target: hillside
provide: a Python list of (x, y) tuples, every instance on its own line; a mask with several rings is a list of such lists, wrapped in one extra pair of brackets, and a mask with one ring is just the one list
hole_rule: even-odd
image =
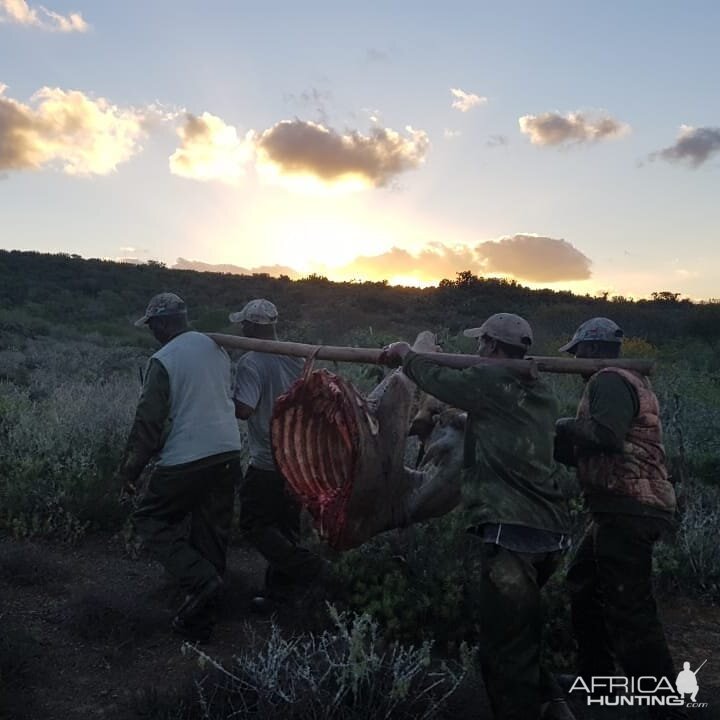
[(603, 299), (546, 290), (531, 290), (512, 281), (478, 278), (467, 272), (441, 282), (439, 287), (426, 289), (391, 287), (383, 283), (334, 283), (316, 275), (297, 281), (260, 275), (244, 276), (168, 269), (159, 264), (132, 265), (65, 255), (50, 255), (31, 252), (0, 251), (0, 330), (52, 335), (97, 333), (140, 344), (148, 343), (146, 335), (132, 328), (130, 321), (141, 313), (149, 298), (157, 292), (173, 291), (185, 297), (191, 320), (197, 329), (219, 331), (228, 328), (227, 313), (253, 297), (268, 297), (275, 302), (281, 313), (280, 331), (287, 339), (329, 343), (376, 344), (387, 336), (411, 336), (426, 327), (449, 336), (497, 311), (510, 311), (525, 315), (535, 327), (538, 349), (550, 353), (554, 341), (570, 334), (581, 321), (595, 315), (609, 315), (624, 328), (627, 336), (642, 337), (654, 345), (669, 345), (685, 339), (711, 347), (720, 341), (720, 304), (695, 304), (659, 290), (654, 299), (632, 302), (622, 298)]

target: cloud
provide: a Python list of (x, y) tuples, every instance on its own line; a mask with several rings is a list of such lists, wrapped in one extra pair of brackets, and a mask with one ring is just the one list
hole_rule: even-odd
[(29, 106), (5, 96), (6, 86), (0, 84), (0, 170), (34, 170), (49, 166), (60, 165), (65, 173), (71, 175), (104, 175), (113, 171), (141, 150), (140, 142), (146, 134), (147, 113), (131, 108), (121, 108), (102, 98), (94, 99), (79, 91), (65, 91), (61, 89), (45, 87), (33, 95)]
[(314, 109), (318, 121), (323, 124), (328, 124), (329, 120), (329, 114), (328, 107), (333, 101), (333, 93), (329, 90), (322, 90), (312, 87), (297, 95), (290, 93), (285, 94), (283, 98), (286, 103), (293, 104), (304, 108), (311, 107)]
[(630, 129), (628, 125), (618, 121), (606, 114), (596, 113), (589, 116), (579, 111), (569, 113), (564, 116), (556, 112), (550, 112), (539, 115), (526, 115), (519, 118), (520, 131), (529, 136), (532, 144), (545, 146), (550, 145), (554, 146), (572, 143), (578, 144), (620, 137), (628, 133)]
[(429, 146), (429, 141), (425, 132), (407, 127), (407, 138), (393, 130), (374, 127), (367, 136), (353, 130), (344, 135), (315, 123), (297, 119), (281, 121), (257, 137), (256, 145), (260, 157), (259, 162), (283, 176), (310, 176), (326, 183), (347, 180), (356, 180), (365, 185), (382, 187), (400, 173), (417, 168), (423, 163)]
[(591, 260), (571, 244), (563, 239), (527, 234), (518, 234), (513, 236), (504, 237), (497, 241), (484, 242), (477, 246), (476, 251), (486, 272), (493, 273), (509, 274), (514, 277), (537, 282), (552, 282), (588, 279), (591, 275)]
[(444, 138), (449, 140), (454, 139), (461, 136), (461, 131), (445, 128), (443, 134)]
[(59, 32), (84, 32), (88, 30), (89, 26), (80, 13), (71, 13), (67, 15), (62, 15), (42, 6), (32, 7), (24, 0), (0, 0), (0, 22), (4, 22), (36, 27), (45, 30)]
[(184, 124), (177, 130), (182, 143), (169, 159), (172, 174), (198, 180), (217, 180), (234, 183), (252, 167), (264, 181), (307, 189), (326, 188), (356, 189), (370, 187), (384, 187), (400, 173), (417, 168), (423, 163), (430, 143), (425, 132), (407, 127), (405, 136), (391, 129), (373, 127), (366, 136), (356, 130), (342, 134), (321, 124), (297, 119), (281, 121), (263, 132), (251, 130), (241, 137), (233, 126), (206, 112), (199, 116), (186, 114)]
[(651, 161), (659, 158), (671, 162), (687, 162), (691, 167), (696, 168), (703, 164), (713, 155), (720, 152), (720, 127), (703, 127), (699, 128), (683, 125), (674, 145), (652, 154), (648, 157)]
[(211, 264), (198, 261), (194, 261), (179, 257), (171, 269), (186, 270), (192, 270), (202, 272), (210, 272), (249, 275), (260, 273), (267, 274), (277, 278), (281, 275), (286, 275), (292, 279), (297, 279), (301, 277), (300, 273), (292, 268), (279, 265), (265, 266), (261, 266), (253, 268), (246, 268), (232, 264)]
[(334, 278), (348, 279), (359, 277), (372, 280), (390, 279), (394, 277), (411, 278), (422, 283), (438, 282), (441, 278), (454, 278), (457, 273), (468, 270), (481, 275), (505, 275), (531, 282), (542, 282), (549, 283), (573, 280), (584, 280), (591, 276), (591, 260), (565, 240), (529, 234), (518, 234), (479, 244), (475, 247), (464, 245), (451, 246), (438, 242), (430, 243), (418, 252), (412, 253), (404, 249), (394, 247), (382, 254), (371, 256), (360, 256), (340, 268), (334, 268), (329, 274)]
[(507, 136), (499, 134), (495, 135), (491, 135), (485, 143), (486, 147), (493, 148), (501, 147), (509, 145), (509, 140)]
[(239, 139), (236, 129), (217, 117), (206, 112), (199, 117), (189, 113), (185, 117), (185, 123), (177, 130), (182, 145), (170, 156), (169, 163), (171, 173), (186, 178), (203, 181), (216, 180), (232, 184), (236, 183), (245, 173), (253, 155), (251, 138)]
[(452, 104), (451, 107), (462, 112), (467, 112), (474, 107), (487, 103), (487, 98), (463, 91), (462, 89), (457, 88), (453, 88), (449, 90), (455, 99)]
[(395, 246), (383, 254), (371, 256), (359, 256), (346, 265), (332, 270), (332, 278), (350, 279), (360, 277), (371, 280), (391, 279), (398, 276), (416, 279), (421, 282), (436, 282), (445, 277), (454, 277), (456, 273), (478, 265), (472, 249), (466, 246), (449, 246), (439, 242), (427, 244), (423, 250), (413, 253)]
[(388, 63), (391, 59), (390, 55), (388, 52), (374, 48), (368, 48), (366, 52), (365, 60), (369, 63)]

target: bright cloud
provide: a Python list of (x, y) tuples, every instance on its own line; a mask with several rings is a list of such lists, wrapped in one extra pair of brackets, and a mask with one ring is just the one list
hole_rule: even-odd
[(236, 183), (244, 174), (248, 165), (252, 159), (253, 153), (251, 140), (238, 137), (237, 130), (217, 117), (206, 112), (199, 117), (191, 114), (186, 114), (185, 123), (177, 130), (182, 143), (169, 160), (170, 169), (173, 174), (183, 177), (203, 181), (216, 180), (228, 183)]
[(42, 6), (32, 7), (24, 0), (0, 0), (0, 22), (14, 23), (57, 32), (84, 32), (88, 30), (89, 26), (80, 13), (71, 13), (63, 15), (48, 9)]
[(285, 120), (262, 132), (249, 131), (242, 140), (235, 129), (207, 112), (199, 117), (188, 115), (185, 124), (179, 131), (181, 146), (170, 159), (171, 172), (193, 179), (235, 182), (251, 164), (265, 180), (292, 185), (296, 180), (298, 186), (309, 181), (322, 186), (368, 187), (383, 187), (398, 174), (418, 167), (423, 163), (429, 144), (426, 133), (408, 127), (404, 136), (393, 130), (374, 127), (367, 136), (355, 131), (343, 134), (311, 121)]
[(627, 134), (630, 130), (629, 126), (603, 113), (597, 113), (589, 115), (578, 111), (562, 115), (556, 112), (549, 112), (539, 115), (526, 115), (519, 118), (521, 132), (528, 135), (532, 144), (546, 146), (554, 146), (573, 143), (578, 144), (616, 138)]
[(452, 95), (455, 99), (452, 103), (451, 107), (460, 111), (461, 112), (467, 112), (474, 107), (487, 103), (487, 98), (472, 93), (468, 93), (459, 88), (451, 88), (450, 91)]
[(0, 84), (0, 170), (26, 170), (58, 165), (68, 175), (104, 175), (113, 171), (141, 150), (140, 142), (146, 133), (146, 113), (132, 108), (121, 108), (102, 98), (94, 99), (79, 91), (67, 91), (57, 88), (43, 88), (33, 95), (28, 105), (5, 96), (6, 86)]
[(443, 278), (452, 278), (459, 272), (470, 270), (476, 274), (495, 275), (507, 275), (524, 281), (550, 283), (564, 281), (588, 279), (591, 275), (591, 260), (570, 243), (562, 239), (526, 234), (519, 234), (485, 242), (474, 247), (465, 245), (450, 246), (439, 242), (430, 243), (422, 250), (414, 253), (395, 247), (379, 255), (357, 257), (346, 265), (332, 270), (332, 278), (345, 279), (358, 277), (373, 280), (395, 277), (413, 278), (420, 283), (436, 282)]
[(691, 167), (696, 168), (703, 164), (712, 156), (720, 152), (720, 127), (705, 127), (695, 128), (690, 126), (682, 125), (676, 141), (673, 145), (650, 155), (650, 160), (661, 159), (671, 162), (687, 162)]

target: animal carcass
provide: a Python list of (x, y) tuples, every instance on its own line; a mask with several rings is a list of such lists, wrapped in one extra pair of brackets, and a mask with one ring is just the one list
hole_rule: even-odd
[[(392, 372), (365, 398), (348, 381), (323, 369), (311, 371), (309, 364), (304, 375), (275, 404), (271, 432), (275, 460), (293, 492), (309, 511), (321, 536), (335, 549), (342, 550), (358, 546), (378, 533), (449, 512), (459, 501), (459, 477), (462, 460), (462, 439), (464, 416), (458, 413), (446, 415), (444, 422), (438, 417), (425, 441), (426, 449), (422, 464), (416, 469), (405, 467), (404, 460), (415, 386), (400, 370)], [(413, 348), (420, 353), (436, 349), (432, 333), (420, 333)]]

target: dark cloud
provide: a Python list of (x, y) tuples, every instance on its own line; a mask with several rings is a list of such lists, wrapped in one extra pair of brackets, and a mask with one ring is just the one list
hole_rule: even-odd
[(599, 114), (587, 115), (581, 112), (572, 112), (564, 115), (553, 111), (539, 115), (527, 115), (519, 118), (520, 131), (530, 137), (531, 143), (546, 146), (555, 146), (564, 144), (594, 142), (619, 137), (629, 132), (629, 126), (605, 114)]
[(491, 135), (486, 142), (486, 146), (490, 148), (494, 148), (506, 146), (509, 144), (509, 140), (507, 136), (499, 134)]
[(329, 113), (328, 106), (333, 102), (333, 93), (329, 90), (323, 90), (312, 87), (298, 94), (288, 93), (283, 96), (284, 101), (289, 104), (305, 109), (310, 107), (315, 112), (319, 123), (327, 125), (329, 121)]
[(300, 273), (293, 269), (285, 266), (276, 265), (247, 268), (231, 264), (211, 264), (198, 261), (194, 261), (179, 257), (172, 269), (235, 274), (244, 275), (249, 275), (262, 273), (277, 277), (281, 275), (286, 275), (292, 279), (297, 279), (301, 277)]
[(524, 234), (518, 234), (498, 241), (484, 242), (477, 246), (476, 251), (486, 272), (508, 274), (525, 280), (539, 282), (551, 282), (588, 279), (591, 275), (591, 260), (570, 243), (562, 239)]
[(696, 128), (684, 125), (674, 145), (649, 155), (649, 160), (661, 159), (671, 162), (687, 162), (691, 167), (696, 168), (703, 164), (712, 156), (720, 151), (720, 127), (704, 127)]
[(328, 183), (349, 176), (358, 177), (375, 187), (383, 187), (398, 174), (418, 167), (422, 164), (429, 146), (429, 141), (426, 133), (408, 128), (408, 136), (404, 137), (392, 129), (372, 128), (368, 136), (355, 131), (342, 134), (318, 124), (297, 119), (281, 121), (257, 137), (257, 148), (263, 152), (269, 162), (286, 175), (310, 174)]
[(388, 52), (374, 48), (369, 48), (366, 52), (366, 62), (371, 63), (386, 63), (390, 61), (390, 55)]
[(35, 151), (33, 136), (34, 126), (31, 114), (22, 106), (0, 96), (0, 169), (7, 170), (20, 170), (38, 167), (41, 159)]

